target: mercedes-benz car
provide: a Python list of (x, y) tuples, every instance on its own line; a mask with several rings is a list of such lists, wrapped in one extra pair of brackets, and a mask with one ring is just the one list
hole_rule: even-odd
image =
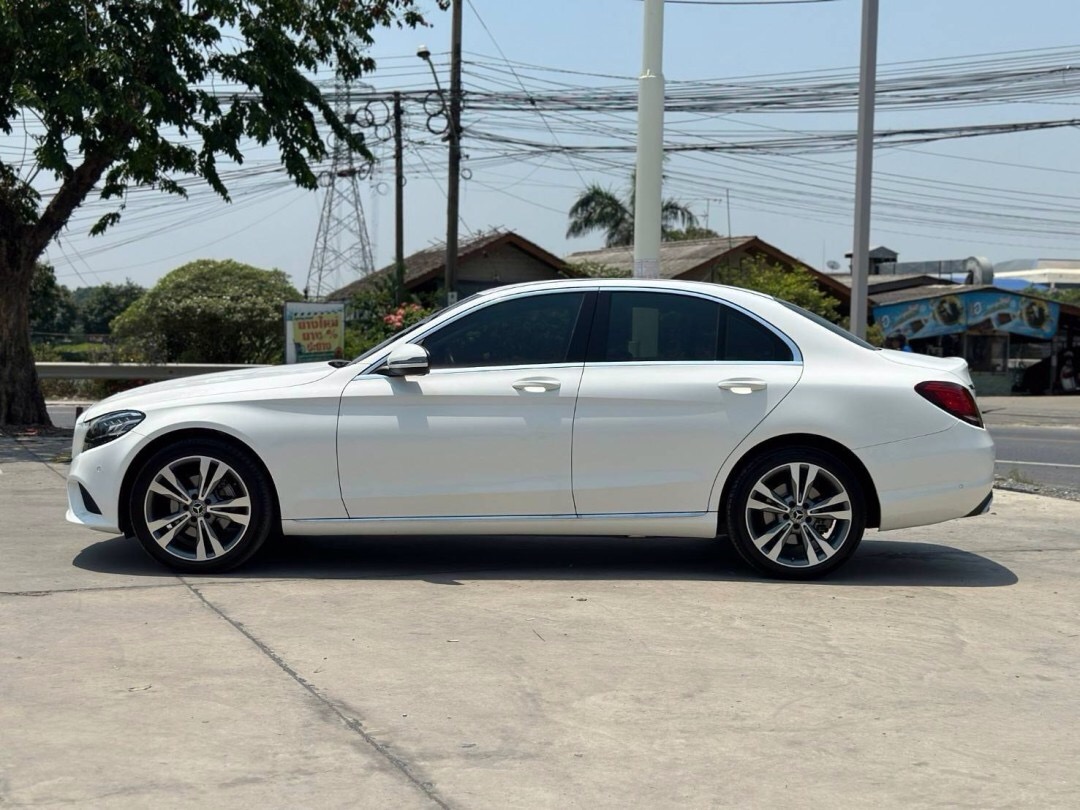
[(726, 537), (750, 566), (774, 578), (803, 579), (830, 573), (853, 555), (867, 528), (893, 530), (983, 513), (991, 502), (994, 446), (983, 425), (965, 361), (875, 348), (817, 316), (768, 295), (706, 283), (614, 279), (541, 282), (506, 286), (478, 293), (393, 336), (349, 363), (313, 363), (212, 374), (149, 385), (110, 397), (84, 412), (76, 425), (68, 487), (68, 519), (94, 529), (133, 536), (152, 557), (181, 572), (220, 572), (248, 561), (271, 534), (310, 536), (434, 534)]

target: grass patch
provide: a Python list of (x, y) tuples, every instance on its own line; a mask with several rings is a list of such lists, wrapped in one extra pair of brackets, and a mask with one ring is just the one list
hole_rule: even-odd
[(1038, 483), (1035, 480), (1027, 476), (1021, 471), (1018, 469), (1014, 468), (1006, 475), (1006, 480), (1016, 483), (1028, 485), (1035, 485)]

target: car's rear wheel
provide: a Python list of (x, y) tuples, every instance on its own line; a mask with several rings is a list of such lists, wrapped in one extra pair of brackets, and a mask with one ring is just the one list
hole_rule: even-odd
[(733, 484), (727, 504), (726, 520), (730, 539), (741, 556), (754, 568), (771, 576), (784, 579), (812, 579), (833, 571), (851, 557), (861, 540), (865, 529), (866, 513), (863, 489), (858, 478), (844, 461), (829, 453), (810, 447), (796, 447), (772, 451), (761, 455), (741, 470)]
[(267, 476), (250, 454), (227, 443), (212, 439), (186, 439), (164, 448), (147, 460), (135, 479), (128, 504), (131, 526), (143, 549), (153, 558), (174, 569), (186, 572), (217, 572), (235, 568), (250, 559), (264, 543), (274, 527), (275, 515), (273, 494)]

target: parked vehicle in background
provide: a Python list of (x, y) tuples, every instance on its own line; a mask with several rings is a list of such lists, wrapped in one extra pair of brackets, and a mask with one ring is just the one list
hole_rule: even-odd
[(493, 534), (727, 536), (748, 564), (770, 576), (800, 580), (825, 574), (852, 557), (867, 527), (890, 530), (982, 513), (990, 504), (994, 450), (976, 405), (965, 361), (877, 349), (818, 317), (771, 297), (736, 288), (690, 282), (588, 279), (507, 286), (477, 294), (404, 331), (345, 366), (310, 364), (217, 374), (151, 385), (111, 397), (85, 412), (76, 426), (69, 483), (69, 520), (103, 531), (133, 535), (154, 558), (180, 571), (223, 571), (247, 561), (273, 531), (294, 535)]

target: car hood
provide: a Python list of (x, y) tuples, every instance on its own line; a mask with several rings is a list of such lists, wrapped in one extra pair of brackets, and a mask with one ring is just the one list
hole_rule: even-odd
[(943, 373), (950, 373), (960, 378), (966, 385), (972, 385), (967, 361), (959, 357), (951, 357), (941, 358), (922, 354), (886, 349), (882, 349), (880, 355), (885, 359), (898, 364)]
[(154, 404), (198, 397), (214, 397), (260, 390), (269, 390), (307, 384), (324, 378), (337, 369), (326, 363), (305, 363), (226, 371), (179, 378), (150, 384), (118, 393), (101, 401), (85, 411), (84, 420), (112, 411), (125, 408), (140, 409)]

